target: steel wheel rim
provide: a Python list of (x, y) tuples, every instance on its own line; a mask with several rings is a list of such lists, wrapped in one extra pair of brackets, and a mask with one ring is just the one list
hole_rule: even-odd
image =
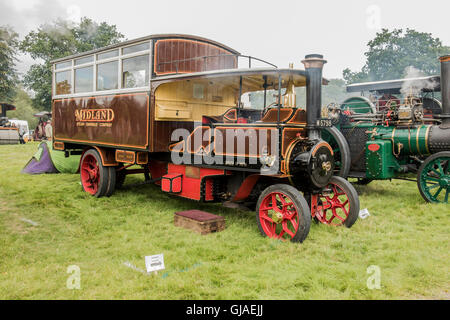
[(348, 218), (350, 210), (350, 201), (348, 196), (346, 192), (338, 184), (331, 183), (326, 187), (332, 191), (327, 194), (323, 194), (319, 195), (317, 209), (315, 217), (322, 223), (329, 225), (335, 226), (339, 226), (343, 225), (346, 219)]
[(322, 139), (326, 141), (331, 147), (332, 148), (335, 161), (335, 165), (334, 172), (338, 176), (341, 168), (341, 159), (342, 161), (340, 149), (338, 143), (332, 135), (325, 130), (323, 131), (322, 132)]
[(97, 160), (93, 155), (89, 154), (84, 157), (81, 167), (81, 178), (83, 186), (85, 191), (93, 195), (97, 193), (99, 185), (100, 176), (100, 172)]
[(446, 157), (442, 157), (429, 162), (423, 169), (421, 174), (421, 178), (420, 185), (425, 195), (429, 201), (439, 203), (448, 203), (450, 191), (450, 158)]
[(290, 240), (294, 237), (298, 230), (299, 224), (299, 216), (297, 208), (291, 198), (284, 193), (280, 192), (271, 192), (262, 200), (259, 210), (259, 217), (260, 223), (264, 232), (268, 237), (283, 240)]

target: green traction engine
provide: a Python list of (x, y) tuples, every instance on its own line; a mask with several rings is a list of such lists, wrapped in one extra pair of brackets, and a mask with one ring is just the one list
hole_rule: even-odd
[(425, 115), (423, 104), (420, 98), (409, 95), (400, 104), (392, 99), (381, 108), (376, 108), (376, 112), (357, 113), (346, 110), (341, 106), (329, 108), (329, 114), (335, 125), (322, 133), (323, 138), (328, 141), (334, 147), (337, 174), (346, 177), (357, 178), (359, 184), (366, 184), (373, 180), (380, 180), (396, 178), (410, 180), (409, 176), (412, 172), (417, 175), (417, 182), (420, 193), (427, 202), (448, 203), (450, 194), (450, 56), (440, 57), (441, 63), (441, 75), (442, 111), (430, 117)]

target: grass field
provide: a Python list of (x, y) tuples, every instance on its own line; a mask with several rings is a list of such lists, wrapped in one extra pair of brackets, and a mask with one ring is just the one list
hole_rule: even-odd
[[(450, 205), (431, 205), (423, 202), (415, 183), (403, 181), (377, 181), (358, 189), (362, 208), (368, 208), (370, 215), (366, 220), (359, 219), (351, 229), (330, 227), (313, 223), (308, 237), (303, 244), (279, 242), (261, 236), (257, 227), (254, 213), (225, 208), (218, 204), (204, 205), (165, 194), (152, 185), (118, 191), (112, 197), (96, 199), (82, 192), (78, 175), (59, 174), (31, 175), (20, 174), (21, 169), (37, 149), (37, 142), (24, 145), (0, 146), (0, 299), (450, 299), (449, 237)], [(204, 236), (173, 226), (173, 212), (193, 208), (198, 208), (226, 217), (227, 227), (225, 231)], [(126, 261), (144, 270), (144, 256), (164, 253), (166, 270), (150, 276), (123, 265)], [(71, 274), (67, 273), (67, 267), (77, 265), (81, 272), (80, 289), (68, 289), (66, 283)], [(369, 289), (367, 284), (372, 264), (380, 268), (381, 289)], [(144, 177), (127, 177), (126, 184)], [(39, 224), (35, 226), (21, 219), (29, 219)]]

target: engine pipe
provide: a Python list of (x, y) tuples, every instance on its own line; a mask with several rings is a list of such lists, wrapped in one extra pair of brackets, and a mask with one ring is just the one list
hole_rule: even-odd
[(306, 84), (306, 93), (307, 123), (306, 130), (307, 128), (309, 140), (320, 139), (320, 131), (317, 127), (317, 121), (321, 116), (322, 79), (322, 74), (323, 66), (327, 61), (323, 59), (323, 56), (319, 54), (310, 54), (305, 56), (305, 59), (301, 61), (304, 64), (307, 75)]
[(441, 70), (441, 76), (440, 80), (441, 84), (442, 104), (442, 114), (439, 116), (442, 120), (441, 129), (450, 129), (450, 55), (446, 55), (441, 57), (440, 56)]

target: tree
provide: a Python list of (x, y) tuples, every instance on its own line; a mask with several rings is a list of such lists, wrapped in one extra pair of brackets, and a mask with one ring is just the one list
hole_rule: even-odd
[(18, 81), (17, 70), (16, 72), (15, 65), (17, 60), (16, 56), (17, 52), (18, 40), (18, 34), (14, 32), (11, 28), (7, 27), (0, 27), (0, 102), (11, 102), (15, 96), (15, 92)]
[(422, 33), (409, 28), (404, 31), (401, 29), (395, 29), (391, 31), (387, 29), (382, 29), (382, 31), (377, 33), (374, 39), (368, 42), (369, 51), (364, 53), (367, 59), (365, 64), (360, 72), (353, 72), (348, 68), (343, 71), (343, 76), (347, 83), (352, 83), (366, 81), (374, 81), (395, 79), (406, 77), (407, 67), (413, 67), (419, 70), (426, 75), (434, 75), (440, 73), (439, 56), (450, 53), (450, 47), (444, 46), (439, 38), (432, 37), (431, 33)]
[(22, 89), (19, 85), (16, 91), (16, 95), (12, 103), (16, 108), (16, 110), (7, 112), (10, 119), (16, 118), (22, 120), (27, 120), (29, 125), (29, 129), (34, 129), (38, 122), (38, 118), (34, 117), (34, 115), (37, 111), (32, 107), (32, 103), (31, 99), (27, 93), (27, 92)]
[(51, 61), (62, 57), (91, 50), (120, 42), (125, 37), (117, 29), (115, 25), (108, 25), (105, 21), (99, 24), (89, 18), (83, 17), (79, 23), (75, 24), (62, 20), (58, 20), (50, 24), (41, 25), (36, 31), (31, 31), (20, 44), (20, 50), (31, 55), (32, 59), (41, 60), (42, 63), (32, 65), (24, 78), (24, 84), (35, 92), (35, 96), (33, 99), (33, 106), (38, 109), (51, 110), (51, 86), (52, 82)]

